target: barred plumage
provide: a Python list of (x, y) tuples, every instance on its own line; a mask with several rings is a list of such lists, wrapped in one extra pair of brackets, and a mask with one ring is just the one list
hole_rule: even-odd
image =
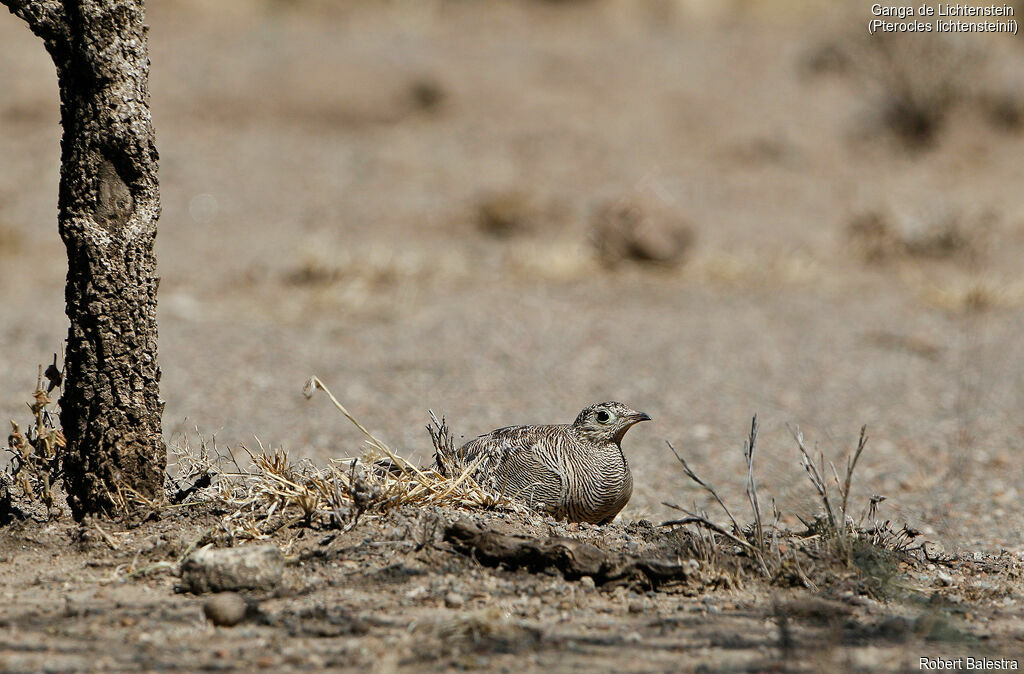
[(475, 477), (491, 488), (523, 502), (535, 509), (575, 522), (608, 523), (621, 511), (631, 496), (633, 483), (628, 464), (621, 448), (621, 439), (634, 424), (651, 419), (647, 414), (633, 410), (618, 401), (594, 404), (581, 411), (572, 425), (516, 426), (498, 429), (468, 442), (455, 452), (457, 463), (464, 467), (480, 460)]

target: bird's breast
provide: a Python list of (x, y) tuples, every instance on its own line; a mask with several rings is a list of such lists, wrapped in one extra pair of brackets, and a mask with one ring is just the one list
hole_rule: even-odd
[(632, 477), (627, 463), (620, 449), (616, 446), (599, 448), (572, 456), (566, 468), (570, 475), (567, 509), (571, 519), (598, 523), (611, 520), (627, 503), (632, 493)]

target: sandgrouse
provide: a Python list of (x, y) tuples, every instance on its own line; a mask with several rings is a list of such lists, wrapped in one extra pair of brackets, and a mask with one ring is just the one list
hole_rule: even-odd
[(605, 402), (592, 405), (581, 411), (571, 425), (515, 426), (497, 429), (468, 442), (455, 452), (457, 464), (468, 466), (479, 460), (476, 477), (482, 484), (523, 502), (533, 508), (573, 522), (608, 523), (621, 511), (631, 497), (633, 480), (620, 444), (624, 435), (636, 423), (652, 419), (646, 413), (638, 412), (619, 402)]

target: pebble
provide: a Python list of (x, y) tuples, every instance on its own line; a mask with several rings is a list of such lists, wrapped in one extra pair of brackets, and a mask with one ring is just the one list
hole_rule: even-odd
[(245, 620), (248, 610), (248, 604), (242, 596), (233, 592), (225, 592), (217, 594), (205, 602), (203, 606), (204, 613), (208, 620), (215, 625), (228, 627), (236, 625)]
[(465, 604), (465, 600), (463, 596), (455, 592), (450, 592), (445, 595), (444, 601), (447, 608), (460, 608)]

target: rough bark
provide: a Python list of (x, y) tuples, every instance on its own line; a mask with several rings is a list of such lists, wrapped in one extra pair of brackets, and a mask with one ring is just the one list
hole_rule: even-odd
[(155, 139), (149, 107), (147, 27), (144, 23), (144, 0), (0, 0), (42, 39), (57, 68), (63, 129), (58, 222), (69, 260), (65, 304), (70, 321), (65, 360), (65, 380), (61, 401), (61, 421), (68, 443), (64, 466), (69, 502), (75, 517), (110, 511), (113, 494), (130, 489), (148, 499), (160, 499), (167, 456), (161, 429), (162, 404), (158, 390), (156, 298), (158, 284), (153, 247), (160, 210)]

